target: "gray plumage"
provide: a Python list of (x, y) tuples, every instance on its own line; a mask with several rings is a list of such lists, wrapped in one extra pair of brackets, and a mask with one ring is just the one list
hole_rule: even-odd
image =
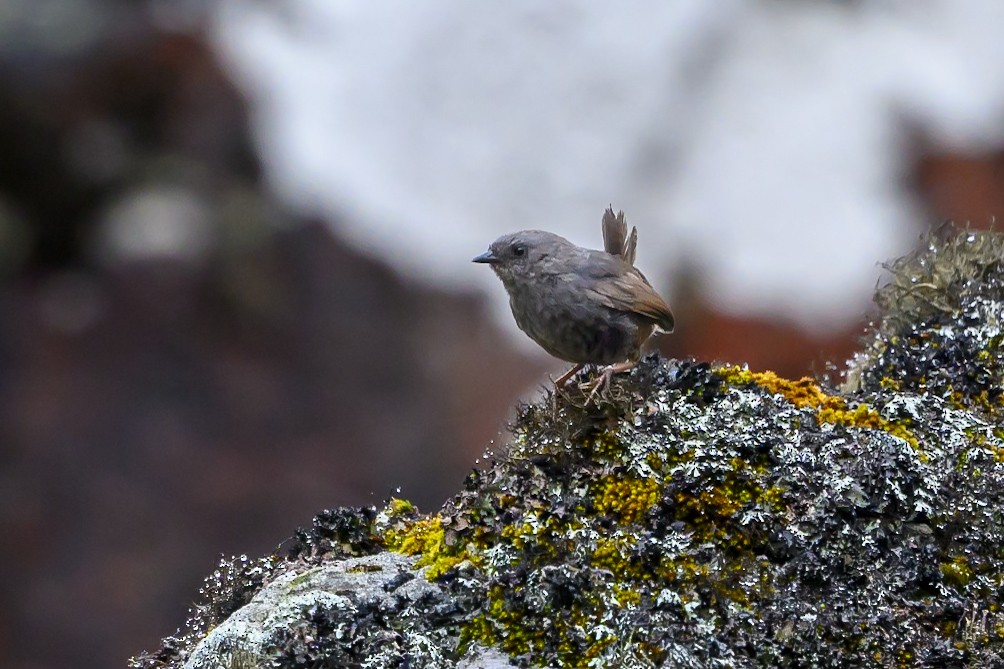
[(675, 325), (670, 308), (633, 264), (637, 243), (637, 233), (634, 229), (628, 234), (623, 212), (616, 217), (609, 208), (603, 218), (604, 251), (581, 248), (555, 234), (539, 230), (527, 230), (502, 236), (490, 245), (489, 250), (473, 261), (490, 264), (509, 294), (511, 310), (518, 326), (551, 355), (570, 362), (608, 365), (638, 359), (642, 345), (654, 331), (671, 332)]

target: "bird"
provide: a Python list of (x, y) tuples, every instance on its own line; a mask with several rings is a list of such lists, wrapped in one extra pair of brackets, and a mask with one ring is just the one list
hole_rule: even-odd
[(487, 251), (473, 258), (473, 262), (490, 265), (507, 291), (511, 310), (518, 327), (549, 354), (575, 365), (555, 381), (555, 387), (564, 386), (576, 373), (589, 364), (603, 366), (590, 393), (590, 398), (602, 388), (608, 388), (612, 375), (632, 369), (640, 358), (642, 346), (654, 332), (671, 333), (676, 322), (669, 306), (634, 265), (637, 248), (637, 229), (632, 227), (630, 235), (623, 210), (615, 215), (612, 206), (606, 209), (602, 218), (603, 251), (583, 248), (556, 234), (541, 230), (527, 230), (503, 235), (491, 243)]

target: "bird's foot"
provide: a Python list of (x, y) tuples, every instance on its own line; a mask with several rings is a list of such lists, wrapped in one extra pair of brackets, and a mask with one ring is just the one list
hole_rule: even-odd
[(612, 373), (609, 367), (602, 369), (597, 377), (589, 381), (580, 384), (580, 389), (589, 393), (585, 402), (586, 407), (593, 402), (595, 397), (605, 395), (610, 383)]
[(597, 395), (604, 396), (610, 385), (611, 379), (614, 374), (630, 370), (637, 364), (637, 361), (628, 361), (607, 366), (602, 369), (597, 378), (580, 385), (581, 390), (589, 390), (589, 394), (586, 401), (586, 405), (593, 401)]

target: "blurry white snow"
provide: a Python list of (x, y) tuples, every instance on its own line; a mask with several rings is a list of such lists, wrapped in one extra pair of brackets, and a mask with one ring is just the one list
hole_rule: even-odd
[(95, 251), (104, 262), (111, 264), (155, 259), (195, 262), (204, 261), (215, 244), (214, 231), (207, 205), (200, 196), (183, 187), (142, 186), (116, 200), (98, 220), (97, 241)]
[(859, 320), (880, 272), (877, 262), (905, 252), (930, 220), (918, 210), (904, 184), (910, 164), (905, 132), (922, 131), (936, 146), (978, 149), (1000, 144), (1004, 117), (1004, 4), (998, 0), (889, 0), (866, 2), (751, 0), (633, 0), (617, 3), (515, 0), (505, 3), (390, 0), (292, 0), (282, 3), (223, 0), (215, 22), (215, 40), (253, 103), (257, 135), (270, 178), (278, 192), (296, 207), (338, 221), (354, 244), (380, 254), (405, 272), (449, 286), (485, 282), (502, 305), (505, 296), (489, 270), (468, 261), (504, 232), (533, 227), (551, 229), (582, 245), (599, 246), (599, 216), (608, 203), (624, 210), (640, 232), (639, 264), (653, 282), (666, 289), (676, 267), (698, 269), (707, 299), (736, 314), (777, 314), (818, 331)]

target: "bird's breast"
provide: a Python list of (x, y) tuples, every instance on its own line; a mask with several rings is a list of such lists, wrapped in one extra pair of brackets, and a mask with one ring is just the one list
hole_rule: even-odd
[(520, 329), (549, 353), (566, 361), (578, 363), (609, 364), (622, 361), (632, 356), (636, 352), (639, 332), (638, 324), (627, 314), (611, 309), (592, 298), (589, 291), (582, 290), (574, 279), (570, 280), (562, 275), (552, 275), (529, 286), (522, 286), (510, 291), (510, 306), (515, 320)]

